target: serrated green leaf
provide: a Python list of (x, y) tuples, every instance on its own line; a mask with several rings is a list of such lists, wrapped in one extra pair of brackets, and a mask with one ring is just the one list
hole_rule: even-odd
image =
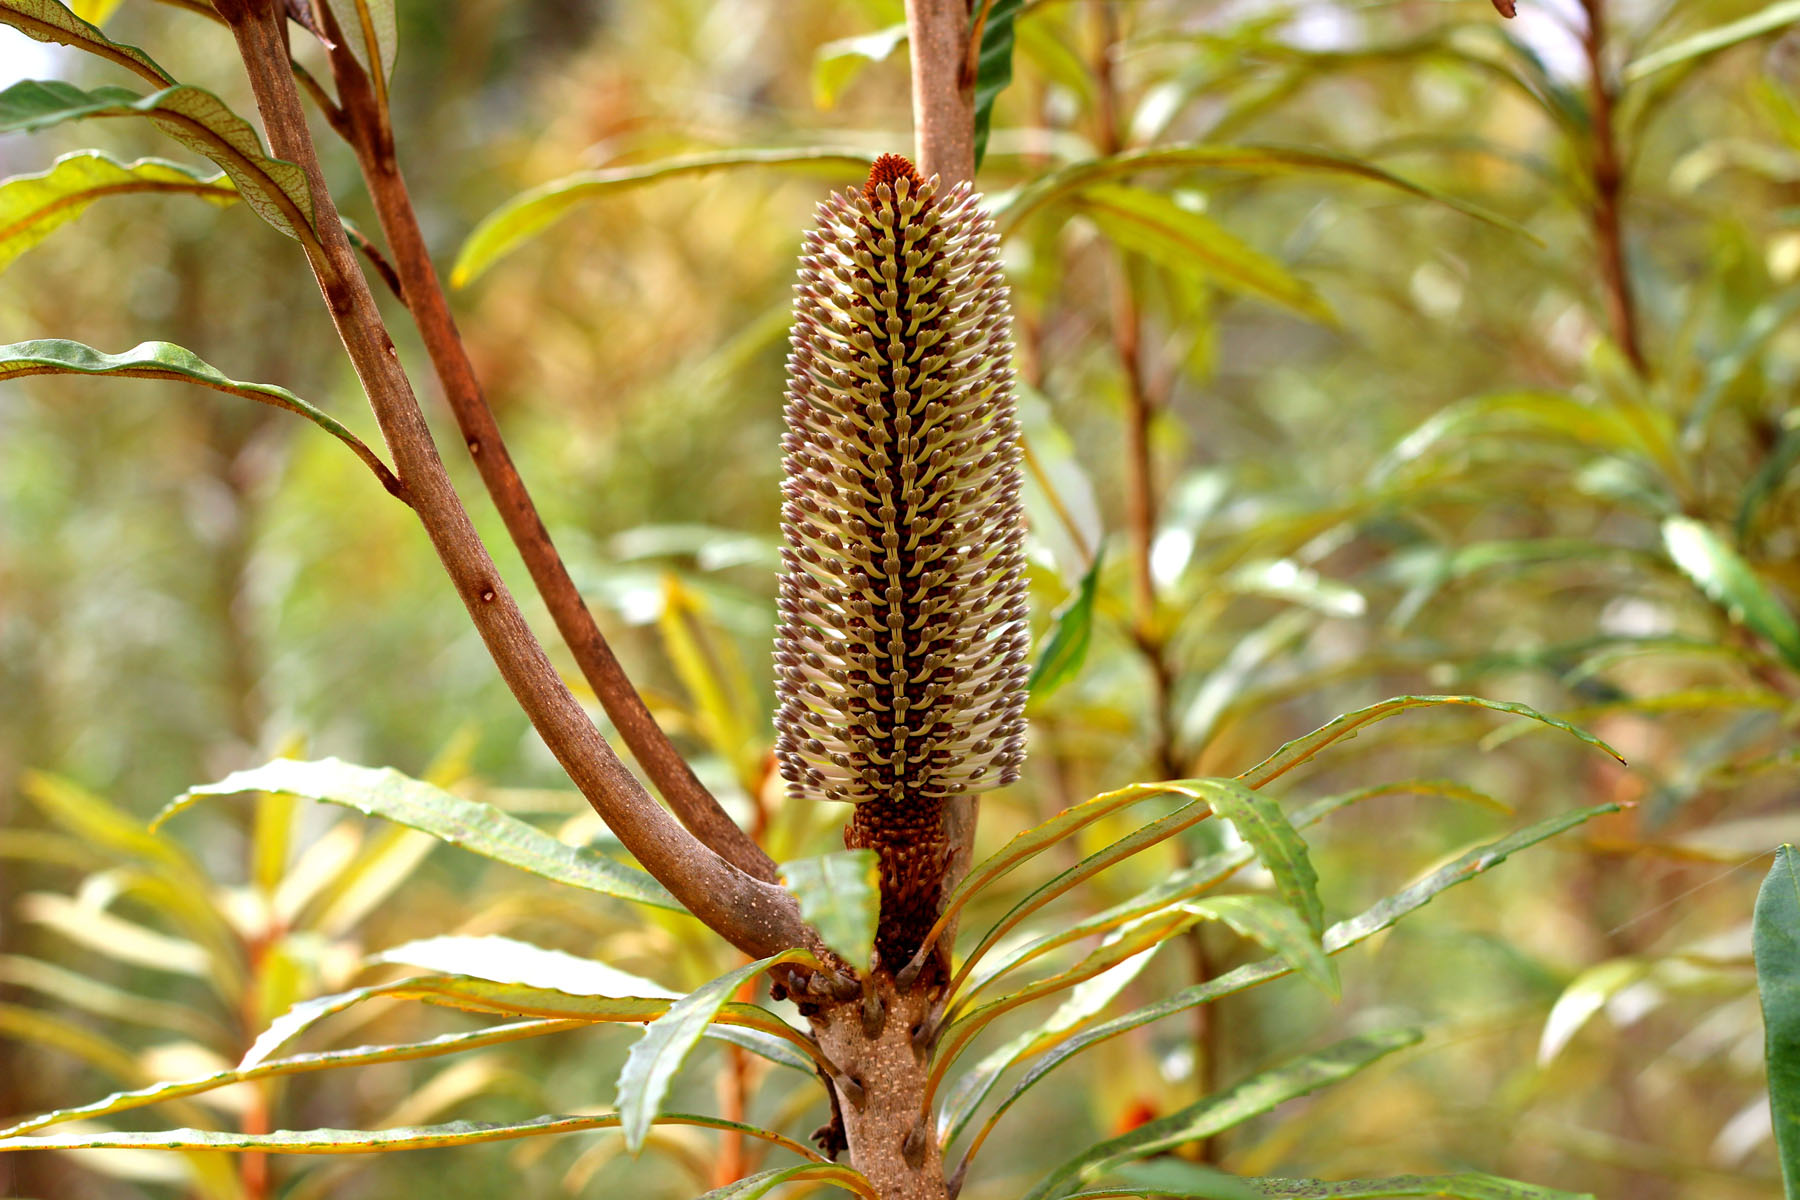
[[(1442, 891), (1481, 875), (1520, 850), (1543, 841), (1599, 815), (1619, 811), (1619, 805), (1605, 804), (1550, 817), (1467, 853), (1350, 919), (1328, 928), (1322, 943), (1327, 954), (1335, 954), (1380, 932), (1426, 904)], [(1282, 960), (1270, 959), (1239, 967), (1215, 979), (1185, 988), (1155, 1003), (1079, 1032), (1048, 1047), (989, 1117), (981, 1136), (996, 1123), (1022, 1095), (1058, 1066), (1081, 1051), (1146, 1024), (1287, 975), (1294, 969)]]
[(1604, 741), (1561, 720), (1519, 703), (1496, 701), (1470, 696), (1429, 695), (1394, 697), (1340, 716), (1311, 733), (1285, 744), (1269, 757), (1236, 777), (1252, 789), (1259, 788), (1306, 762), (1337, 741), (1353, 737), (1364, 727), (1412, 708), (1442, 706), (1472, 707), (1518, 715), (1563, 731), (1623, 762), (1623, 757)]
[(1710, 598), (1724, 610), (1729, 618), (1767, 639), (1791, 667), (1800, 668), (1800, 624), (1767, 584), (1742, 557), (1703, 523), (1687, 517), (1670, 517), (1662, 525), (1663, 542), (1672, 562)]
[(1191, 264), (1203, 271), (1206, 279), (1223, 289), (1255, 297), (1326, 324), (1335, 324), (1335, 317), (1318, 293), (1272, 258), (1251, 247), (1211, 218), (1181, 206), (1162, 193), (1119, 184), (1090, 184), (1072, 192), (1069, 199), (1075, 210), (1089, 217), (1115, 243), (1171, 270)]
[(1422, 1040), (1419, 1030), (1405, 1029), (1363, 1035), (1259, 1073), (1218, 1094), (1094, 1146), (1059, 1166), (1021, 1200), (1048, 1200), (1081, 1183), (1096, 1180), (1118, 1165), (1221, 1133), (1288, 1100), (1351, 1077), (1383, 1057)]
[(990, 135), (993, 111), (998, 97), (1012, 81), (1016, 21), (1024, 0), (988, 0), (977, 61), (974, 94), (974, 167), (978, 171), (984, 159)]
[(1536, 241), (1535, 236), (1514, 222), (1475, 205), (1435, 191), (1367, 163), (1321, 151), (1280, 146), (1187, 144), (1158, 146), (1080, 162), (1053, 172), (999, 201), (996, 219), (1003, 231), (1010, 231), (1034, 212), (1073, 193), (1103, 182), (1153, 170), (1220, 170), (1257, 175), (1322, 174), (1340, 176), (1381, 184), (1442, 205)]
[[(192, 1129), (122, 1132), (96, 1131), (91, 1133), (0, 1138), (0, 1152), (55, 1149), (118, 1148), (321, 1155), (348, 1154), (448, 1147), (620, 1127), (618, 1114), (549, 1115), (511, 1124), (459, 1121), (436, 1125), (367, 1131), (334, 1129), (284, 1130), (260, 1135)], [(768, 1141), (816, 1160), (815, 1154), (791, 1140), (760, 1127), (695, 1114), (669, 1113), (654, 1117), (654, 1123), (684, 1125), (736, 1132)]]
[(345, 807), (420, 830), (446, 842), (544, 878), (602, 894), (675, 911), (686, 911), (650, 875), (584, 848), (570, 846), (500, 810), (458, 796), (393, 770), (361, 767), (334, 759), (312, 761), (278, 759), (260, 768), (236, 772), (220, 782), (193, 788), (164, 808), (151, 824), (153, 829), (202, 798), (252, 792), (288, 794)]
[(813, 1163), (761, 1172), (708, 1191), (695, 1200), (757, 1200), (787, 1182), (813, 1181), (838, 1184), (863, 1196), (877, 1198), (877, 1194), (862, 1174), (851, 1167), (834, 1163)]
[(588, 200), (667, 179), (741, 166), (784, 166), (836, 177), (852, 171), (866, 172), (871, 156), (862, 153), (818, 148), (752, 149), (697, 154), (655, 163), (580, 172), (540, 185), (516, 196), (482, 219), (464, 242), (451, 273), (451, 287), (464, 287), (502, 258)]
[(1216, 813), (1231, 824), (1254, 851), (1259, 861), (1272, 875), (1282, 900), (1302, 919), (1315, 938), (1324, 934), (1323, 909), (1317, 892), (1318, 880), (1304, 842), (1277, 803), (1243, 785), (1217, 788), (1208, 798)]
[(316, 244), (314, 206), (305, 172), (297, 165), (266, 156), (256, 131), (210, 92), (180, 84), (143, 97), (124, 89), (109, 86), (86, 91), (60, 80), (40, 81), (26, 80), (0, 91), (0, 132), (30, 132), (77, 119), (142, 116), (177, 141), (218, 164), (230, 178), (246, 204), (275, 229), (297, 239)]
[(16, 176), (0, 181), (0, 271), (55, 230), (79, 216), (96, 200), (109, 196), (131, 194), (190, 194), (222, 207), (236, 202), (240, 196), (223, 174), (207, 175), (177, 163), (151, 158), (122, 163), (97, 150), (82, 150), (59, 157), (47, 171), (32, 175)]
[(618, 1079), (618, 1107), (627, 1146), (634, 1153), (640, 1149), (675, 1075), (707, 1027), (741, 985), (777, 965), (812, 961), (810, 953), (799, 948), (753, 962), (720, 976), (672, 1004), (666, 1013), (647, 1025), (643, 1039), (633, 1045)]
[(1105, 548), (1103, 543), (1083, 573), (1075, 591), (1052, 613), (1050, 630), (1029, 678), (1028, 690), (1032, 698), (1037, 699), (1048, 695), (1076, 674), (1085, 660), (1091, 640), (1098, 584)]
[(785, 863), (780, 867), (781, 883), (798, 899), (802, 919), (816, 929), (825, 943), (859, 971), (869, 968), (879, 916), (880, 892), (879, 860), (875, 851), (863, 849), (839, 851)]
[(59, 339), (38, 339), (0, 346), (0, 381), (33, 375), (62, 374), (158, 379), (187, 383), (264, 403), (302, 416), (341, 441), (366, 464), (392, 495), (403, 496), (404, 488), (379, 456), (340, 422), (290, 392), (277, 386), (232, 380), (188, 350), (168, 342), (146, 341), (118, 354), (108, 354), (81, 343)]
[(844, 90), (867, 65), (886, 61), (898, 47), (907, 41), (908, 31), (905, 22), (900, 22), (871, 33), (833, 40), (820, 46), (814, 54), (812, 80), (814, 104), (821, 109), (832, 109)]
[(1788, 1200), (1800, 1199), (1800, 870), (1793, 845), (1778, 847), (1773, 865), (1760, 890), (1754, 910), (1752, 933), (1759, 996), (1764, 1020), (1767, 1075), (1774, 1133)]
[(504, 983), (514, 983), (580, 995), (676, 998), (681, 994), (654, 981), (618, 969), (604, 963), (497, 935), (470, 936), (445, 935), (408, 942), (370, 956), (370, 962), (399, 964)]
[(1737, 20), (1691, 35), (1643, 56), (1630, 63), (1624, 71), (1624, 81), (1632, 83), (1672, 66), (1711, 55), (1745, 41), (1772, 33), (1800, 20), (1800, 0), (1779, 0)]
[(120, 0), (87, 0), (77, 3), (74, 11), (55, 0), (0, 0), (0, 22), (11, 26), (39, 41), (67, 45), (113, 62), (160, 86), (174, 84), (174, 79), (139, 48), (118, 43), (107, 37), (98, 27), (116, 8)]

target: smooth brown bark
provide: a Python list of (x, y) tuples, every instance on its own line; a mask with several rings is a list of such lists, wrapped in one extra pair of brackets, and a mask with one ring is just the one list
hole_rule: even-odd
[(638, 861), (701, 920), (745, 952), (761, 957), (804, 942), (807, 932), (791, 895), (734, 867), (677, 824), (648, 794), (617, 758), (561, 680), (520, 613), (453, 488), (326, 188), (289, 65), (282, 11), (276, 0), (220, 0), (218, 8), (233, 30), (274, 153), (303, 167), (312, 193), (318, 236), (305, 250), (336, 327), (377, 418), (411, 502), (457, 592), (513, 694), (570, 778)]
[(400, 170), (388, 117), (366, 71), (350, 49), (350, 35), (338, 29), (328, 26), (336, 45), (330, 56), (347, 138), (354, 149), (394, 261), (400, 288), (474, 463), (557, 628), (590, 686), (632, 753), (683, 824), (706, 845), (744, 871), (771, 883), (778, 876), (774, 862), (725, 812), (663, 732), (626, 675), (564, 564), (512, 459), (461, 339)]
[(911, 52), (916, 161), (924, 176), (939, 175), (946, 185), (974, 178), (974, 117), (973, 80), (964, 80), (964, 65), (969, 42), (971, 14), (968, 0), (907, 0), (906, 7)]

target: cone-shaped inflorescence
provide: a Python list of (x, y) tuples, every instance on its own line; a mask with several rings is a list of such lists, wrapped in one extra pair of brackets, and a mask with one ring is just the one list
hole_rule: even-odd
[(993, 226), (965, 184), (941, 193), (900, 156), (877, 159), (863, 193), (833, 194), (819, 209), (819, 228), (807, 235), (800, 266), (786, 408), (783, 571), (779, 591), (777, 756), (792, 797), (853, 802), (846, 844), (878, 850), (882, 865), (881, 960), (895, 970), (912, 957), (937, 912), (948, 849), (942, 823), (947, 800), (1015, 781), (1023, 753), (1026, 639), (1018, 437), (1010, 363), (1010, 319)]

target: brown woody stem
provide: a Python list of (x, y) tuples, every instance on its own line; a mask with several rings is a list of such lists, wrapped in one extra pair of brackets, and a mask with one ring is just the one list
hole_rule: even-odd
[(399, 168), (387, 113), (368, 75), (326, 9), (335, 46), (329, 57), (346, 121), (346, 136), (354, 149), (395, 263), (402, 293), (474, 463), (557, 628), (590, 686), (632, 753), (684, 825), (706, 845), (739, 868), (768, 883), (777, 880), (775, 863), (717, 802), (663, 732), (626, 675), (564, 564), (508, 451), (457, 328)]
[(1640, 339), (1634, 295), (1625, 260), (1621, 216), (1624, 172), (1618, 146), (1614, 115), (1615, 90), (1606, 68), (1607, 36), (1605, 0), (1582, 0), (1587, 22), (1582, 40), (1589, 70), (1592, 204), (1591, 215), (1608, 318), (1613, 336), (1636, 373), (1641, 376), (1648, 370)]
[(656, 804), (619, 760), (565, 686), (523, 618), (453, 488), (326, 187), (289, 64), (282, 11), (277, 0), (218, 0), (217, 8), (232, 29), (274, 152), (304, 169), (317, 213), (318, 240), (304, 248), (337, 330), (368, 397), (419, 519), (502, 675), (531, 722), (575, 784), (636, 859), (702, 921), (744, 951), (760, 957), (803, 943), (807, 932), (792, 896), (739, 870), (697, 841)]

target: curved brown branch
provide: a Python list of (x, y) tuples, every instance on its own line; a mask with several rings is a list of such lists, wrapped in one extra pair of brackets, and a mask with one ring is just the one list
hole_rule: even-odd
[(508, 451), (453, 318), (398, 165), (389, 121), (369, 76), (327, 9), (328, 30), (335, 44), (329, 58), (346, 119), (342, 131), (354, 149), (399, 275), (399, 286), (475, 465), (557, 628), (590, 686), (633, 754), (683, 824), (704, 843), (739, 868), (772, 883), (777, 874), (774, 862), (725, 812), (657, 724), (612, 651), (560, 556)]
[(510, 689), (570, 778), (638, 861), (700, 919), (745, 952), (761, 957), (808, 941), (807, 931), (791, 895), (732, 866), (678, 825), (648, 794), (618, 759), (565, 686), (523, 618), (453, 488), (327, 191), (289, 64), (279, 0), (218, 0), (218, 9), (233, 29), (274, 153), (304, 168), (318, 213), (318, 242), (305, 248), (334, 323), (373, 408), (416, 511), (444, 567)]

